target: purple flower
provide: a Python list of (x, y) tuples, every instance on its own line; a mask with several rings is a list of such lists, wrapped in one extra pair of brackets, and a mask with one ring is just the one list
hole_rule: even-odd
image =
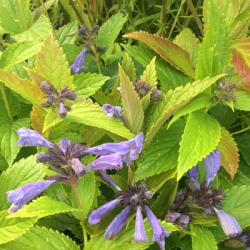
[(147, 217), (149, 221), (153, 231), (153, 241), (156, 241), (159, 245), (161, 250), (164, 250), (165, 248), (165, 237), (169, 237), (170, 235), (161, 225), (157, 218), (154, 214), (149, 208), (146, 204), (144, 207), (146, 212)]
[(222, 210), (215, 208), (214, 209), (214, 210), (220, 222), (222, 228), (225, 234), (230, 237), (235, 237), (240, 234), (241, 234), (242, 230), (240, 226), (235, 217), (232, 216), (226, 213)]
[(191, 179), (196, 180), (198, 180), (198, 175), (199, 171), (198, 166), (193, 166), (195, 167), (191, 167), (193, 168), (191, 169), (187, 172), (187, 176)]
[(167, 221), (174, 222), (178, 219), (180, 218), (181, 214), (178, 212), (169, 212), (166, 216), (165, 218)]
[(118, 191), (121, 191), (121, 189), (110, 177), (106, 172), (107, 171), (99, 171), (100, 174), (106, 183), (113, 187)]
[(105, 235), (106, 239), (112, 240), (123, 228), (124, 227), (129, 216), (131, 210), (130, 206), (126, 206), (122, 211), (121, 213), (117, 215), (108, 227), (105, 232)]
[(95, 160), (90, 163), (87, 167), (87, 170), (89, 170), (91, 169), (95, 171), (105, 170), (112, 169), (121, 169), (122, 167), (122, 157), (120, 154), (114, 153), (116, 154), (105, 155), (101, 156)]
[(39, 133), (37, 131), (26, 128), (21, 128), (17, 130), (17, 133), (19, 137), (17, 144), (21, 146), (31, 146), (44, 147), (51, 148), (55, 145), (46, 139)]
[(147, 242), (147, 237), (144, 226), (143, 218), (142, 214), (141, 207), (142, 206), (138, 205), (136, 211), (136, 216), (135, 231), (134, 238), (136, 242)]
[(178, 220), (178, 225), (179, 225), (184, 228), (186, 228), (187, 227), (190, 220), (190, 216), (186, 215), (183, 214), (183, 216), (182, 214)]
[(218, 150), (216, 150), (211, 153), (204, 159), (204, 163), (206, 171), (206, 179), (208, 186), (211, 183), (217, 174), (217, 173), (220, 168), (220, 151)]
[(18, 188), (7, 192), (7, 197), (8, 201), (12, 203), (12, 204), (9, 209), (9, 213), (12, 213), (17, 211), (18, 210), (27, 203), (40, 194), (51, 185), (55, 183), (57, 181), (55, 180), (46, 180), (42, 181), (29, 183)]
[(121, 120), (123, 120), (123, 117), (121, 113), (121, 107), (119, 106), (113, 106), (110, 104), (104, 104), (102, 107), (104, 112), (108, 115), (106, 116), (113, 117), (113, 116)]
[(82, 72), (83, 66), (85, 61), (86, 53), (87, 52), (86, 48), (83, 48), (81, 52), (78, 55), (74, 61), (71, 66), (71, 69), (73, 73), (78, 74)]
[(70, 165), (73, 170), (77, 176), (81, 176), (85, 174), (87, 170), (86, 169), (79, 159), (75, 158), (74, 158), (70, 160)]
[(86, 154), (87, 153), (98, 155), (107, 155), (116, 153), (120, 154), (123, 158), (123, 161), (130, 165), (132, 161), (136, 160), (137, 159), (139, 154), (141, 153), (144, 139), (143, 133), (139, 133), (136, 137), (127, 141), (122, 142), (118, 143), (107, 143), (97, 146), (95, 146), (86, 150)]

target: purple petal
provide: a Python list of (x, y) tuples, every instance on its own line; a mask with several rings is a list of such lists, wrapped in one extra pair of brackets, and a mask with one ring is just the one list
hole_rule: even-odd
[(119, 154), (109, 154), (111, 155), (107, 155), (101, 156), (92, 162), (87, 166), (87, 170), (92, 170), (96, 171), (112, 169), (121, 169), (123, 164), (122, 160), (122, 156)]
[(163, 228), (157, 218), (154, 214), (149, 208), (149, 207), (145, 205), (144, 207), (146, 212), (146, 214), (150, 224), (153, 231), (153, 241), (156, 241), (159, 245), (161, 250), (164, 250), (165, 248), (165, 237), (169, 237), (170, 234)]
[(86, 169), (79, 159), (75, 158), (74, 158), (70, 160), (70, 166), (73, 170), (77, 176), (81, 176), (85, 174), (86, 173)]
[(122, 229), (125, 225), (130, 213), (130, 206), (126, 206), (121, 212), (121, 213), (117, 215), (108, 227), (105, 232), (105, 235), (106, 239), (112, 240)]
[(184, 228), (186, 228), (190, 220), (190, 217), (187, 215), (181, 215), (178, 221), (178, 225), (179, 225)]
[(144, 226), (143, 218), (141, 210), (141, 206), (139, 206), (141, 205), (137, 206), (136, 216), (135, 231), (134, 238), (136, 242), (147, 242), (147, 237)]
[(220, 222), (222, 228), (225, 234), (230, 237), (235, 237), (240, 234), (241, 234), (242, 230), (241, 227), (237, 221), (236, 218), (228, 214), (222, 210), (215, 208), (214, 209), (214, 210)]
[(51, 185), (55, 183), (57, 181), (55, 180), (44, 180), (46, 181), (42, 181), (29, 183), (18, 188), (7, 192), (7, 200), (12, 203), (11, 207), (9, 209), (9, 213), (11, 213), (15, 212), (28, 202), (39, 195), (40, 194)]
[(63, 104), (65, 103), (60, 102), (58, 106), (58, 112), (60, 116), (61, 118), (62, 116), (62, 118), (66, 116), (68, 111), (65, 105)]
[(179, 218), (180, 218), (181, 214), (177, 212), (169, 212), (166, 216), (165, 218), (167, 221), (174, 222)]
[(121, 120), (123, 120), (123, 117), (121, 113), (121, 107), (119, 106), (113, 106), (110, 104), (104, 104), (102, 107), (104, 112), (108, 115), (106, 116), (113, 117), (113, 116)]
[(206, 171), (206, 179), (208, 186), (211, 183), (217, 174), (218, 171), (220, 167), (220, 151), (218, 150), (216, 150), (211, 153), (204, 159), (204, 163)]
[(71, 144), (70, 140), (69, 140), (65, 138), (64, 138), (60, 140), (60, 145), (59, 146), (61, 150), (65, 155), (69, 149)]
[(118, 197), (117, 199), (110, 201), (106, 203), (100, 207), (92, 211), (90, 215), (89, 214), (88, 223), (91, 224), (96, 224), (100, 223), (101, 219), (109, 212), (115, 208), (120, 202), (120, 200)]
[(45, 81), (40, 84), (40, 88), (44, 93), (48, 95), (52, 95), (56, 94), (56, 91), (53, 86), (48, 83), (48, 82)]
[(198, 175), (199, 171), (198, 166), (193, 166), (195, 167), (191, 167), (193, 168), (189, 170), (186, 175), (187, 175), (187, 177), (193, 180), (198, 180)]
[(86, 54), (86, 48), (83, 48), (82, 50), (76, 58), (72, 65), (71, 64), (71, 69), (73, 73), (77, 74), (81, 73), (85, 60)]
[(46, 139), (39, 133), (37, 131), (26, 128), (21, 128), (17, 130), (17, 133), (19, 137), (17, 144), (21, 146), (33, 146), (42, 147), (53, 148), (54, 144), (50, 142)]
[(100, 174), (107, 184), (111, 185), (113, 187), (118, 191), (122, 191), (120, 187), (115, 183), (105, 171), (99, 171)]

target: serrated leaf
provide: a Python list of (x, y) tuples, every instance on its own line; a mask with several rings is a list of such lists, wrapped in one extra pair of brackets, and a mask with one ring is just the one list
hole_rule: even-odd
[(72, 109), (67, 115), (65, 119), (69, 121), (71, 121), (84, 124), (93, 127), (101, 128), (105, 130), (125, 138), (130, 138), (134, 136), (124, 125), (120, 120), (115, 118), (109, 117), (105, 114), (101, 107), (96, 104), (88, 103), (80, 103), (76, 104), (75, 104), (71, 107)]
[(60, 45), (67, 44), (71, 44), (75, 42), (78, 34), (78, 25), (77, 21), (73, 21), (59, 28), (60, 29), (56, 31), (56, 37)]
[(235, 186), (231, 189), (225, 192), (225, 199), (222, 204), (223, 210), (233, 216), (235, 216), (238, 221), (243, 228), (250, 226), (250, 186), (243, 185), (241, 186)]
[(9, 88), (20, 95), (27, 100), (34, 104), (40, 105), (42, 103), (43, 99), (43, 94), (38, 85), (35, 83), (27, 79), (23, 78), (22, 78), (15, 73), (13, 72), (9, 72), (1, 70), (0, 71), (0, 81), (2, 81), (5, 85), (5, 86)]
[(50, 250), (80, 250), (80, 249), (77, 245), (72, 239), (65, 235), (56, 231), (51, 230), (44, 227), (38, 227), (36, 226), (20, 237), (16, 240), (8, 243), (1, 246), (1, 249), (6, 250), (11, 250), (15, 249), (22, 250), (39, 250), (43, 249)]
[(192, 31), (188, 28), (184, 28), (175, 38), (174, 43), (176, 44), (188, 52), (193, 66), (195, 66), (196, 65), (197, 53), (199, 41), (198, 39)]
[[(210, 0), (212, 1), (208, 1), (208, 14), (206, 26), (206, 31), (202, 42), (199, 47), (197, 60), (196, 71), (196, 79), (201, 79), (207, 76), (214, 76), (224, 72), (225, 68), (227, 67), (230, 62), (231, 52), (231, 46), (232, 42), (231, 40), (226, 22), (222, 12), (218, 8), (215, 3), (215, 0)], [(216, 29), (213, 27), (216, 23)]]
[(51, 84), (57, 89), (62, 88), (66, 86), (73, 88), (73, 79), (71, 75), (68, 63), (64, 54), (62, 48), (59, 47), (58, 40), (57, 42), (51, 33), (45, 41), (43, 45), (36, 57), (34, 70), (44, 81), (48, 81)]
[(30, 182), (33, 182), (41, 180), (45, 177), (46, 173), (46, 168), (45, 164), (37, 163), (36, 158), (35, 156), (30, 156), (19, 161), (2, 173), (0, 177), (0, 208), (4, 208), (8, 207), (7, 203), (7, 199), (6, 192), (17, 188), (20, 186)]
[(31, 126), (33, 129), (41, 133), (42, 133), (44, 121), (44, 113), (42, 112), (42, 108), (38, 107), (40, 106), (33, 105), (32, 108), (32, 110), (30, 114)]
[(14, 122), (8, 119), (8, 117), (2, 116), (0, 116), (0, 152), (3, 157), (8, 163), (10, 165), (12, 164), (20, 150), (20, 146), (16, 145), (18, 138), (18, 137), (16, 133), (16, 130), (21, 127), (28, 127), (29, 125), (29, 120), (26, 118), (20, 119)]
[(249, 152), (250, 144), (250, 134), (244, 133), (242, 135), (238, 135), (236, 138), (237, 143), (240, 150), (240, 153), (241, 155), (248, 165), (250, 165), (250, 156)]
[(213, 118), (209, 115), (201, 111), (197, 111), (190, 114), (188, 118), (180, 144), (179, 154), (178, 161), (178, 165), (177, 172), (178, 170), (177, 178), (179, 179), (190, 169), (194, 166), (205, 157), (214, 150), (215, 150), (219, 142), (221, 135), (221, 128), (219, 123)]
[(146, 44), (162, 57), (165, 61), (169, 63), (173, 66), (180, 70), (187, 75), (193, 78), (194, 76), (194, 70), (191, 63), (189, 56), (189, 55), (185, 50), (173, 43), (169, 40), (161, 37), (154, 34), (150, 34), (146, 32), (142, 31), (138, 31), (140, 32), (127, 33), (129, 34), (124, 35), (124, 37), (135, 39), (139, 41), (143, 42)]
[(44, 118), (43, 129), (43, 133), (45, 133), (49, 129), (53, 127), (57, 124), (63, 121), (64, 119), (60, 117), (56, 110), (52, 108), (47, 112), (47, 113)]
[(95, 177), (94, 172), (90, 172), (78, 179), (77, 184), (77, 189), (78, 191), (81, 208), (81, 211), (84, 218), (86, 218), (88, 214), (96, 201), (97, 188), (98, 189)]
[(245, 82), (246, 84), (250, 85), (250, 37), (242, 39), (234, 45), (232, 62), (234, 67), (236, 71), (242, 78)]
[(21, 43), (15, 43), (8, 47), (2, 54), (0, 58), (0, 68), (10, 68), (15, 65), (28, 59), (35, 55), (38, 51), (40, 47), (40, 44), (34, 44), (31, 42), (23, 42)]
[(2, 34), (5, 33), (16, 34), (21, 32), (27, 29), (32, 23), (32, 13), (29, 9), (29, 5), (27, 1), (9, 0), (1, 0), (0, 5), (0, 14), (1, 12), (0, 21), (0, 29)]
[(239, 157), (238, 150), (239, 152), (237, 145), (229, 131), (222, 127), (221, 133), (221, 137), (220, 141), (218, 145), (218, 148), (221, 154), (221, 163), (227, 172), (227, 173), (231, 176), (232, 180), (237, 172), (239, 165)]
[(192, 83), (186, 84), (185, 86), (176, 88), (175, 90), (171, 90), (167, 92), (166, 96), (163, 96), (162, 100), (158, 102), (152, 110), (151, 116), (150, 116), (146, 125), (147, 129), (146, 137), (146, 141), (149, 142), (160, 128), (170, 116), (185, 105), (193, 98), (202, 92), (213, 84), (224, 75), (219, 75), (212, 78), (204, 78), (206, 79), (196, 81)]
[(235, 109), (238, 109), (244, 111), (250, 111), (250, 92), (240, 91), (236, 91), (234, 92), (235, 100), (234, 105)]
[(76, 209), (71, 207), (63, 202), (55, 200), (52, 199), (47, 196), (43, 196), (34, 200), (30, 203), (26, 205), (18, 211), (9, 215), (8, 218), (41, 218), (52, 215), (62, 213), (72, 212), (76, 211)]
[(176, 112), (171, 120), (168, 125), (169, 128), (176, 120), (177, 120), (181, 117), (187, 114), (191, 113), (200, 109), (209, 107), (212, 103), (211, 97), (209, 95), (205, 94), (202, 94), (196, 97), (188, 103), (184, 107), (180, 109)]
[(98, 32), (98, 34), (96, 38), (96, 44), (99, 46), (104, 46), (106, 50), (104, 54), (101, 57), (105, 60), (107, 60), (113, 49), (115, 40), (119, 34), (124, 24), (127, 20), (127, 16), (125, 16), (121, 13), (117, 13), (108, 19), (100, 28)]
[(156, 58), (155, 56), (147, 66), (140, 78), (141, 80), (146, 82), (150, 84), (151, 87), (156, 87), (157, 83), (156, 68), (155, 62)]
[(129, 78), (130, 81), (132, 81), (136, 80), (135, 66), (133, 61), (131, 57), (130, 57), (128, 53), (125, 52), (123, 56), (123, 59), (121, 65), (124, 70), (126, 74)]
[(213, 235), (209, 229), (208, 228), (195, 225), (191, 225), (191, 229), (192, 245), (192, 249), (195, 250), (200, 250), (202, 245), (202, 250), (217, 250), (217, 244), (215, 239)]
[(37, 220), (36, 218), (30, 219), (25, 218), (25, 219), (21, 218), (17, 218), (12, 219), (8, 218), (5, 217), (9, 214), (8, 213), (7, 211), (1, 211), (0, 214), (0, 244), (3, 244), (16, 239), (28, 231), (34, 224)]
[[(164, 91), (167, 90), (174, 88), (181, 85), (185, 85), (189, 80), (190, 79), (172, 66), (159, 57), (156, 57), (156, 69), (157, 77), (161, 82), (161, 86)], [(123, 46), (130, 56), (134, 57), (137, 61), (145, 67), (149, 64), (152, 59), (157, 55), (154, 51), (145, 46), (139, 46), (123, 45)]]
[(101, 74), (93, 73), (85, 73), (87, 74), (82, 74), (74, 75), (74, 83), (76, 90), (77, 94), (86, 97), (88, 97), (94, 94), (95, 94), (95, 92), (103, 86), (108, 79), (111, 79), (107, 76), (105, 76)]
[(49, 33), (53, 31), (53, 30), (52, 26), (48, 17), (44, 15), (41, 15), (32, 26), (28, 27), (30, 28), (26, 30), (21, 33), (12, 36), (12, 37), (15, 41), (20, 42), (28, 41), (35, 42), (39, 42), (43, 41), (48, 37)]
[(132, 84), (127, 76), (121, 66), (119, 66), (120, 89), (122, 100), (123, 114), (124, 118), (124, 122), (129, 129), (134, 133), (136, 134), (140, 132), (143, 123), (144, 117), (144, 113), (143, 109), (142, 104), (138, 95), (134, 88), (133, 84)]
[(161, 128), (151, 142), (144, 148), (140, 157), (138, 161), (138, 167), (135, 173), (134, 180), (136, 182), (138, 181), (171, 169), (175, 168), (177, 165), (178, 156), (179, 142), (181, 138), (182, 132), (183, 134), (184, 125), (182, 121), (180, 121), (173, 126), (169, 129)]

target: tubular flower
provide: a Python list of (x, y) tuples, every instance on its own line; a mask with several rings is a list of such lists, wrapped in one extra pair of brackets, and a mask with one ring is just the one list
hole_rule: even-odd
[(202, 184), (198, 180), (198, 170), (199, 170), (197, 166), (193, 167), (187, 174), (189, 178), (187, 187), (177, 192), (176, 198), (174, 204), (174, 211), (169, 212), (166, 216), (166, 220), (177, 223), (178, 225), (186, 227), (190, 220), (190, 213), (198, 209), (201, 210), (204, 215), (207, 216), (214, 214), (218, 217), (220, 223), (223, 230), (226, 235), (230, 237), (234, 237), (238, 235), (242, 232), (241, 228), (235, 217), (232, 216), (223, 211), (220, 207), (221, 203), (224, 198), (223, 190), (214, 188), (211, 185), (213, 181), (217, 174), (220, 167), (220, 153), (217, 149), (207, 156), (204, 160), (205, 169), (206, 173), (204, 182)]
[(71, 66), (71, 71), (76, 74), (80, 74), (82, 72), (85, 61), (86, 53), (87, 53), (87, 49), (85, 48), (83, 48), (79, 54), (77, 56)]
[(165, 249), (165, 237), (169, 237), (169, 234), (161, 225), (157, 218), (149, 208), (147, 204), (152, 197), (153, 193), (147, 190), (145, 184), (141, 183), (140, 184), (136, 184), (129, 187), (128, 190), (118, 192), (118, 197), (113, 200), (108, 202), (90, 213), (88, 220), (89, 224), (98, 224), (104, 216), (120, 204), (124, 206), (124, 208), (113, 220), (108, 227), (105, 232), (105, 237), (110, 240), (117, 236), (124, 227), (128, 219), (132, 212), (136, 213), (135, 231), (134, 236), (135, 241), (140, 242), (146, 242), (147, 238), (144, 226), (142, 210), (144, 210), (152, 228), (153, 232), (153, 241), (157, 242), (162, 250)]
[(107, 116), (111, 117), (115, 117), (123, 121), (123, 117), (121, 113), (121, 107), (119, 106), (113, 106), (110, 104), (104, 104), (102, 107), (104, 112), (108, 115)]

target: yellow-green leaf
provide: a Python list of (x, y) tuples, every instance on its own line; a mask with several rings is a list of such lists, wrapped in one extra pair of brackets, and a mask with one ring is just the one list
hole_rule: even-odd
[(143, 81), (144, 81), (150, 84), (152, 88), (153, 87), (156, 87), (157, 83), (156, 68), (155, 62), (156, 58), (155, 56), (147, 66), (142, 75), (140, 79)]

